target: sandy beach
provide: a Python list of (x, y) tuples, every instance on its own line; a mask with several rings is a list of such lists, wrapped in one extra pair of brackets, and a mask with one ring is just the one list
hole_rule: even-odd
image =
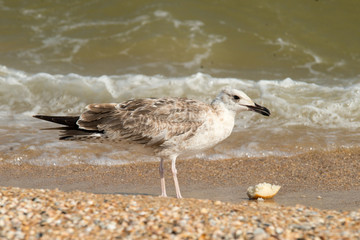
[[(183, 1), (145, 0), (123, 1), (80, 0), (72, 1), (0, 1), (0, 41), (0, 239), (274, 239), (360, 239), (360, 43), (360, 1), (243, 1), (231, 0)], [(187, 151), (175, 161), (182, 198), (177, 200), (170, 162), (164, 163), (167, 198), (158, 197), (165, 189), (160, 187), (159, 164), (144, 145), (155, 148), (174, 146), (183, 143)], [(264, 182), (281, 186), (280, 191), (271, 199), (250, 201), (246, 193), (248, 188)], [(72, 123), (74, 129), (64, 129), (65, 125), (42, 121), (50, 118), (43, 116), (72, 116), (62, 123)], [(207, 112), (200, 111), (206, 105), (192, 104), (193, 100), (216, 105)], [(185, 101), (161, 100), (155, 102), (149, 98), (167, 99), (171, 97), (193, 99)], [(189, 145), (206, 151), (196, 153), (187, 149)], [(73, 134), (84, 133), (77, 141), (59, 141), (73, 139)], [(233, 122), (234, 110), (252, 110), (239, 113)], [(121, 103), (116, 105), (90, 105), (88, 104)], [(141, 142), (141, 147), (127, 142)], [(166, 141), (174, 135), (174, 143)], [(226, 138), (215, 146), (215, 141)], [(84, 111), (80, 121), (75, 121)], [(192, 134), (196, 130), (203, 134)]]
[[(179, 200), (172, 197), (166, 199), (157, 197), (161, 193), (158, 174), (158, 163), (141, 163), (113, 166), (75, 165), (65, 166), (43, 166), (0, 164), (1, 204), (0, 233), (3, 238), (12, 233), (14, 238), (29, 237), (47, 239), (57, 236), (83, 238), (112, 238), (117, 237), (139, 238), (155, 236), (159, 238), (201, 238), (208, 239), (223, 236), (230, 238), (254, 238), (292, 239), (300, 237), (360, 237), (360, 148), (353, 148), (328, 151), (316, 151), (289, 157), (274, 157), (231, 159), (218, 161), (190, 160), (178, 160), (179, 180), (185, 199)], [(246, 194), (247, 187), (262, 182), (266, 182), (281, 185), (281, 189), (274, 199), (261, 202), (248, 200)], [(168, 195), (175, 196), (169, 163), (165, 164)], [(11, 231), (7, 229), (12, 226)]]

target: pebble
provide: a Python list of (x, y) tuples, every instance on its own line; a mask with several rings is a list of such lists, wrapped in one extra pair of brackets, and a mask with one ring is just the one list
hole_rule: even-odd
[(267, 239), (269, 237), (265, 231), (261, 228), (256, 228), (253, 233), (254, 237), (255, 240)]
[(160, 198), (149, 196), (130, 196), (83, 193), (79, 191), (68, 193), (57, 190), (44, 190), (3, 187), (0, 190), (0, 239), (160, 239), (284, 239), (360, 239), (360, 210), (348, 212), (343, 212), (332, 210), (321, 210), (300, 205), (293, 207), (286, 207), (275, 205), (265, 205), (254, 201), (234, 204), (217, 201), (190, 199)]

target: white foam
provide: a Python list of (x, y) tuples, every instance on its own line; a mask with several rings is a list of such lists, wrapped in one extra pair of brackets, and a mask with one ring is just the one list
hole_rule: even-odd
[[(280, 156), (318, 148), (330, 148), (334, 146), (353, 146), (359, 137), (360, 115), (358, 108), (360, 104), (360, 83), (345, 85), (327, 86), (310, 83), (289, 78), (281, 80), (266, 80), (256, 81), (234, 78), (217, 78), (206, 74), (200, 73), (185, 77), (171, 78), (159, 75), (151, 76), (136, 74), (119, 75), (94, 77), (75, 74), (61, 75), (53, 75), (45, 73), (30, 74), (0, 66), (0, 124), (3, 128), (2, 135), (7, 137), (0, 150), (5, 151), (10, 148), (19, 149), (23, 146), (38, 146), (42, 141), (49, 142), (43, 146), (41, 157), (30, 161), (39, 161), (39, 164), (47, 159), (57, 159), (56, 156), (61, 149), (73, 146), (57, 141), (57, 133), (44, 131), (35, 133), (29, 132), (29, 127), (33, 131), (39, 131), (42, 123), (30, 117), (34, 114), (74, 115), (80, 113), (88, 103), (119, 102), (132, 98), (171, 96), (194, 98), (210, 102), (220, 89), (226, 86), (241, 89), (258, 103), (270, 109), (272, 115), (267, 118), (251, 112), (242, 114), (237, 117), (235, 129), (229, 139), (209, 151), (195, 156), (210, 160), (223, 159), (233, 157), (249, 157), (275, 155)], [(109, 154), (102, 153), (100, 158), (95, 154), (74, 159), (69, 152), (54, 162), (54, 164), (83, 163), (84, 159), (92, 164), (113, 164), (133, 161), (133, 155), (119, 150), (110, 150)], [(154, 159), (139, 155), (137, 159), (144, 161), (148, 159)], [(17, 162), (29, 161), (24, 157), (13, 160)], [(73, 144), (79, 148), (85, 146)]]
[(154, 15), (154, 16), (162, 18), (167, 17), (171, 14), (170, 13), (166, 11), (161, 10), (157, 10), (153, 13)]
[[(244, 90), (252, 97), (269, 107), (272, 111), (272, 120), (264, 123), (275, 122), (285, 124), (282, 126), (303, 125), (319, 128), (348, 128), (355, 129), (360, 127), (360, 117), (358, 111), (358, 107), (360, 103), (360, 84), (354, 84), (347, 86), (325, 86), (294, 80), (290, 78), (282, 80), (262, 80), (257, 82), (248, 80), (231, 78), (217, 78), (200, 73), (186, 77), (170, 78), (158, 75), (154, 76), (136, 75), (122, 75), (93, 77), (74, 74), (64, 75), (53, 75), (45, 73), (28, 74), (1, 66), (2, 75), (0, 75), (2, 94), (0, 101), (2, 111), (23, 114), (27, 116), (41, 112), (62, 114), (80, 112), (86, 104), (97, 102), (119, 102), (131, 98), (150, 96), (154, 97), (167, 96), (185, 96), (210, 101), (220, 88), (228, 85)], [(247, 126), (251, 126), (254, 115), (249, 113), (248, 117), (240, 117), (241, 121)]]
[(277, 120), (282, 121), (284, 126), (295, 125), (304, 125), (313, 127), (326, 129), (331, 128), (345, 128), (356, 129), (360, 127), (360, 116), (357, 112), (356, 108), (360, 103), (360, 84), (357, 84), (345, 87), (341, 86), (323, 86), (312, 83), (291, 80), (289, 78), (281, 81), (262, 80), (257, 83), (263, 94), (262, 98), (271, 103), (272, 107), (276, 112)]

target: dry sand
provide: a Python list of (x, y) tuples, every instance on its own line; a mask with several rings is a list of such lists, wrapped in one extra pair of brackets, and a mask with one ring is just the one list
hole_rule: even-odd
[[(127, 236), (131, 238), (148, 238), (152, 236), (167, 238), (185, 237), (209, 239), (224, 236), (230, 238), (254, 238), (259, 239), (270, 237), (277, 239), (289, 239), (304, 237), (360, 238), (360, 148), (318, 152), (312, 152), (291, 157), (275, 157), (232, 159), (219, 161), (192, 160), (178, 161), (178, 174), (183, 196), (189, 199), (162, 198), (156, 197), (160, 192), (160, 183), (158, 175), (158, 163), (143, 163), (115, 166), (101, 166), (79, 165), (56, 167), (0, 164), (0, 186), (18, 188), (1, 188), (0, 223), (0, 236), (5, 238), (11, 236), (51, 239), (55, 236), (70, 236), (78, 238), (110, 238)], [(277, 196), (271, 201), (260, 202), (247, 200), (246, 187), (265, 181), (283, 186)], [(168, 193), (174, 196), (174, 191), (169, 162), (165, 166), (168, 171), (166, 176)], [(40, 188), (49, 189), (57, 188), (61, 190), (35, 190)]]

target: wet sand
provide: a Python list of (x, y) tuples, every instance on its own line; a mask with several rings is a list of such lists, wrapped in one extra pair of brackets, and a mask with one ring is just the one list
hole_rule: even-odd
[[(185, 198), (193, 198), (217, 200), (236, 203), (247, 201), (246, 190), (248, 186), (263, 182), (281, 185), (281, 190), (271, 202), (283, 205), (289, 205), (302, 204), (322, 209), (353, 210), (360, 208), (360, 147), (350, 149), (338, 149), (333, 151), (313, 152), (290, 157), (272, 157), (233, 159), (217, 161), (193, 160), (179, 160), (177, 164), (180, 187)], [(160, 184), (157, 162), (110, 166), (78, 165), (61, 166), (44, 166), (0, 164), (0, 186), (31, 188), (59, 189), (66, 192), (77, 190), (87, 192), (103, 194), (149, 195), (157, 197), (160, 193)], [(167, 190), (170, 197), (175, 195), (171, 171), (170, 161), (165, 164)]]

